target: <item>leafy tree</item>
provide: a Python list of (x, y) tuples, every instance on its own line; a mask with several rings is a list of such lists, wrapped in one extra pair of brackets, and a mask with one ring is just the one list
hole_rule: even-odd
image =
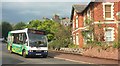
[[(56, 23), (55, 22), (51, 20), (44, 20), (44, 22), (41, 22), (43, 23), (39, 26), (38, 27), (39, 30), (46, 30), (48, 32), (46, 33), (51, 33), (52, 26)], [(54, 27), (54, 29), (55, 29), (55, 28)]]
[(67, 47), (71, 40), (70, 41), (71, 31), (70, 25), (69, 27), (65, 27), (60, 24), (60, 23), (52, 21), (53, 20), (42, 20), (44, 21), (36, 20), (32, 20), (32, 22), (31, 20), (27, 26), (28, 28), (32, 28), (40, 30), (45, 30), (47, 33), (48, 41), (52, 41), (51, 44), (52, 47), (60, 48), (61, 47)]
[[(54, 37), (54, 33), (52, 33), (51, 29), (53, 28), (51, 28), (55, 23), (55, 22), (51, 20), (43, 20), (45, 21), (37, 20), (32, 20), (32, 22), (31, 20), (27, 26), (25, 27), (30, 28), (41, 30), (45, 30), (46, 31), (48, 35), (47, 36), (49, 41), (51, 41)], [(55, 28), (54, 27), (54, 29), (55, 29)]]
[(10, 23), (6, 22), (2, 22), (2, 37), (5, 38), (5, 41), (8, 35), (8, 32), (12, 30), (13, 29)]
[(31, 20), (27, 26), (27, 28), (39, 29), (38, 28), (40, 25), (41, 27), (42, 21), (38, 20), (32, 20), (32, 22)]
[[(53, 42), (51, 44), (54, 44), (52, 45), (54, 47), (56, 48), (59, 49), (60, 47), (68, 47), (69, 44), (71, 44), (71, 41), (70, 38), (71, 38), (71, 31), (70, 31), (70, 27), (65, 27), (59, 24), (58, 26), (56, 26), (57, 27), (56, 30), (55, 30), (54, 35), (56, 35), (54, 36), (55, 37), (55, 40), (53, 40)], [(53, 45), (54, 45), (54, 46)]]
[(24, 22), (20, 22), (14, 25), (16, 26), (13, 26), (13, 29), (16, 30), (24, 29), (26, 25)]
[(54, 35), (52, 34), (47, 34), (48, 41), (51, 41), (54, 37)]

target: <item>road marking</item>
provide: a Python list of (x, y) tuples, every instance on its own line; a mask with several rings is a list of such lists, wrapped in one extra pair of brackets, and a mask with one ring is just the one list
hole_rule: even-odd
[(78, 61), (69, 59), (57, 57), (55, 57), (53, 58), (60, 59), (70, 61), (75, 62), (88, 64), (93, 64), (95, 63), (91, 63), (82, 61)]

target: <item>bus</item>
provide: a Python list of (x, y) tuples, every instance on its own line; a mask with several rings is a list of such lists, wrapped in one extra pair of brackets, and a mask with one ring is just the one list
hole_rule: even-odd
[(20, 30), (10, 31), (8, 34), (7, 44), (7, 48), (10, 53), (17, 53), (23, 56), (23, 57), (34, 56), (41, 56), (46, 58), (48, 54), (48, 41), (46, 36), (46, 32), (45, 31), (32, 29), (24, 28), (26, 29)]

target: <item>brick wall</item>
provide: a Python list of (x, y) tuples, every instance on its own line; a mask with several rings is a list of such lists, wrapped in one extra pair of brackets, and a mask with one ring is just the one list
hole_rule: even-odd
[(95, 23), (97, 21), (104, 21), (103, 14), (103, 9), (102, 2), (98, 2), (94, 3), (94, 13), (93, 11), (94, 15), (94, 19)]
[(116, 1), (114, 4), (114, 14), (115, 20), (118, 20), (118, 15), (116, 15), (119, 10), (118, 11), (119, 5), (118, 1), (117, 3)]
[(78, 13), (78, 17), (79, 21), (78, 19), (79, 23), (79, 27), (83, 27), (83, 15), (79, 14)]
[[(103, 3), (101, 2), (95, 2), (97, 3), (92, 4), (94, 3), (90, 4), (89, 8), (90, 8), (91, 15), (89, 15), (93, 18), (94, 22), (100, 22), (98, 21), (103, 22), (116, 22), (116, 21), (118, 18), (116, 15), (117, 12), (120, 11), (119, 5), (120, 7), (120, 1), (119, 3), (117, 2), (114, 3), (114, 19), (116, 20), (104, 20), (103, 13)], [(76, 26), (76, 15), (78, 15), (78, 17), (79, 21), (78, 19), (79, 23), (77, 24), (79, 24), (79, 28), (82, 27), (84, 27), (84, 21), (83, 17), (84, 17), (82, 12), (82, 14), (78, 13), (77, 12), (74, 16), (73, 14), (74, 26), (75, 28)], [(74, 29), (77, 31), (72, 30), (75, 32), (73, 33), (76, 38), (76, 33), (80, 34), (79, 35), (79, 46), (82, 47), (83, 45), (83, 41), (84, 43), (83, 37), (81, 31), (82, 33), (82, 30), (78, 30)], [(115, 29), (114, 32), (114, 37), (116, 41), (118, 33), (118, 28), (116, 24), (114, 23), (115, 24), (111, 23), (109, 24), (107, 24), (107, 28), (108, 27), (111, 27)], [(101, 25), (104, 27), (102, 29), (98, 30), (98, 27), (95, 26), (94, 29), (95, 27), (95, 33), (99, 33), (100, 30), (101, 32), (104, 31), (103, 29), (106, 25), (102, 24), (104, 25)], [(105, 41), (104, 40), (104, 35), (101, 40)], [(87, 8), (85, 12), (84, 10), (84, 13), (87, 13)], [(76, 39), (75, 37), (75, 41), (76, 43)], [(86, 14), (85, 16), (87, 16)]]

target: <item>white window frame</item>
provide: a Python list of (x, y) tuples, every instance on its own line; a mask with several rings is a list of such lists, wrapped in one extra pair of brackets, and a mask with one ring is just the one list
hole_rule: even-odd
[(84, 17), (83, 18), (84, 22), (84, 26), (86, 26), (85, 19), (86, 21), (86, 14), (84, 12)]
[(91, 14), (90, 7), (87, 11), (87, 18), (91, 18)]
[[(105, 20), (114, 20), (114, 3), (106, 2), (107, 3), (103, 3), (103, 16)], [(106, 18), (105, 15), (105, 5), (111, 5), (111, 18)]]
[(75, 29), (74, 18), (73, 20), (73, 31)]
[(74, 11), (74, 17), (76, 15), (76, 11)]
[(79, 35), (80, 34), (76, 33), (76, 45), (79, 45)]
[(111, 39), (112, 37), (111, 41), (114, 41), (115, 38), (113, 37), (115, 36), (114, 33), (114, 28), (112, 27), (107, 27), (109, 28), (104, 28), (104, 33), (105, 31), (104, 36), (105, 41), (107, 41), (106, 38), (106, 34), (105, 29), (111, 29), (112, 31)]
[(79, 26), (78, 19), (78, 14), (76, 17), (76, 28), (80, 27)]
[(75, 44), (75, 34), (73, 34), (73, 44)]

